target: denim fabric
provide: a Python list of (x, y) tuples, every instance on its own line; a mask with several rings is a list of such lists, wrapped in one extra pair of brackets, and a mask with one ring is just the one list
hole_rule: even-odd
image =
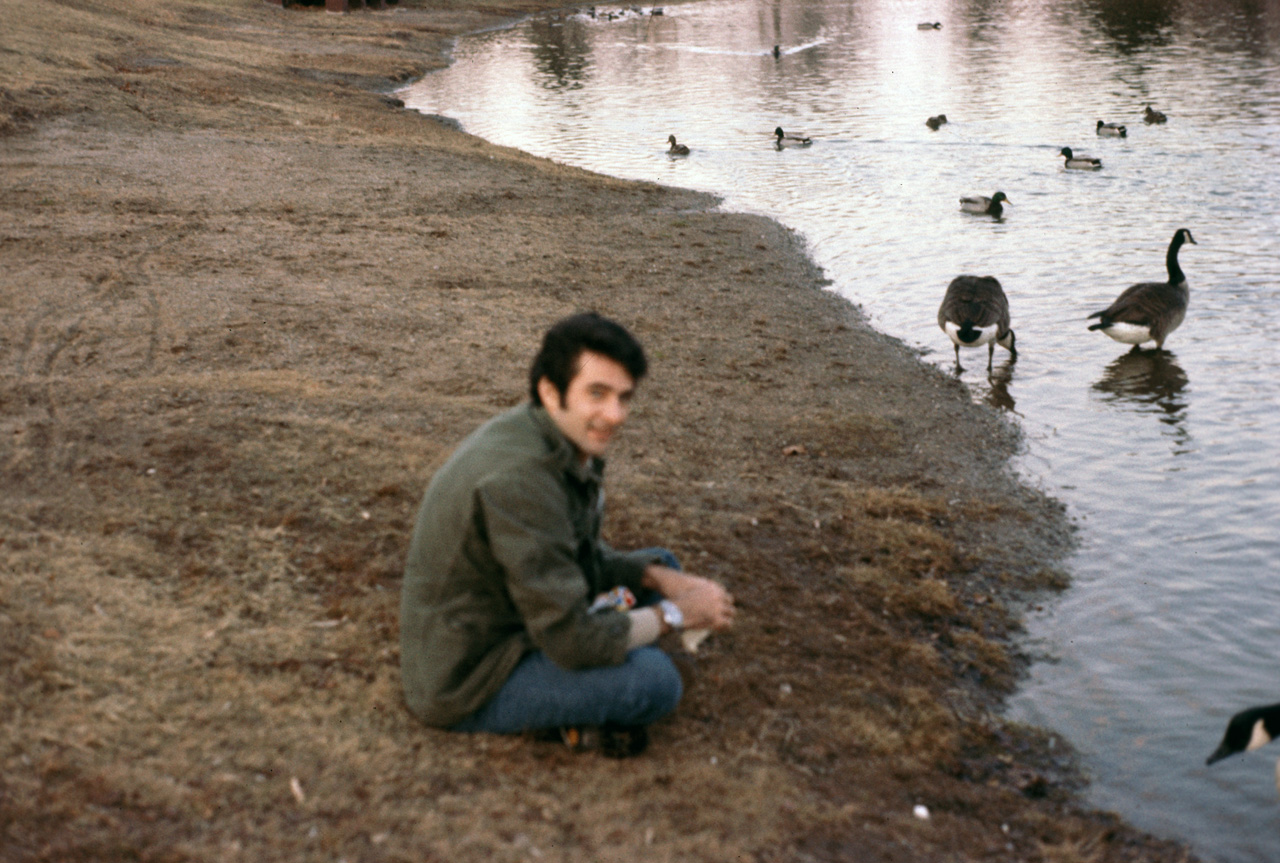
[(508, 733), (565, 726), (638, 725), (651, 724), (674, 710), (682, 694), (681, 678), (670, 658), (656, 646), (645, 646), (631, 650), (622, 665), (579, 670), (566, 670), (556, 665), (539, 650), (525, 656), (496, 695), (478, 711), (452, 727), (454, 731)]
[[(524, 656), (497, 694), (476, 712), (451, 727), (454, 731), (512, 733), (565, 726), (648, 725), (674, 711), (683, 693), (682, 679), (672, 660), (658, 647), (650, 645), (631, 650), (622, 665), (570, 670), (559, 667), (540, 650)], [(672, 553), (664, 549), (646, 549), (664, 565), (678, 569), (680, 565)], [(641, 606), (661, 599), (654, 591), (652, 596), (639, 596)]]

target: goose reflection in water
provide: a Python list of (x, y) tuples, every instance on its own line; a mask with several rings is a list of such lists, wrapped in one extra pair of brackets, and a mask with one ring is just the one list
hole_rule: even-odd
[(1013, 379), (1013, 371), (1016, 360), (1010, 357), (1002, 364), (994, 368), (988, 375), (989, 388), (982, 399), (988, 404), (995, 408), (1015, 413), (1015, 401), (1009, 391), (1009, 387)]
[(1183, 437), (1186, 433), (1184, 426), (1187, 404), (1182, 392), (1188, 384), (1187, 375), (1169, 351), (1152, 349), (1131, 351), (1118, 357), (1107, 366), (1101, 378), (1093, 386), (1094, 390), (1108, 395), (1111, 402), (1128, 402), (1143, 408), (1150, 406), (1162, 413), (1161, 422), (1174, 426)]

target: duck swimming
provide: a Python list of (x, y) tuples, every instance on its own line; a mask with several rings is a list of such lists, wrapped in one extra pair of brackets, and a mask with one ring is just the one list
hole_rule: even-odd
[(1115, 123), (1105, 123), (1099, 118), (1096, 127), (1096, 134), (1100, 136), (1115, 137), (1127, 137), (1127, 130), (1124, 125)]
[(978, 196), (968, 196), (960, 198), (961, 211), (969, 213), (988, 215), (1000, 217), (1003, 211), (1002, 202), (1012, 204), (1003, 192), (997, 191), (992, 197)]
[(937, 30), (942, 28), (941, 22), (922, 22), (916, 25), (918, 30)]
[(1082, 170), (1099, 170), (1102, 166), (1101, 160), (1090, 156), (1082, 155), (1078, 156), (1074, 155), (1072, 149), (1068, 147), (1064, 147), (1060, 150), (1060, 154), (1065, 158), (1065, 167), (1069, 169)]
[(945, 114), (940, 114), (929, 118), (924, 122), (930, 129), (936, 131), (942, 125), (948, 122), (947, 118)]
[(1133, 345), (1135, 350), (1144, 342), (1155, 340), (1157, 350), (1162, 348), (1164, 339), (1183, 322), (1189, 299), (1189, 289), (1185, 276), (1178, 263), (1178, 251), (1185, 242), (1196, 243), (1189, 230), (1182, 228), (1175, 232), (1168, 248), (1166, 259), (1168, 281), (1136, 284), (1123, 291), (1107, 309), (1090, 314), (1089, 318), (1100, 318), (1099, 323), (1089, 325), (1089, 331), (1100, 330), (1116, 341)]
[(809, 146), (812, 142), (811, 138), (800, 135), (784, 133), (783, 129), (780, 126), (775, 129), (774, 134), (776, 141), (775, 145), (777, 149), (783, 149), (784, 147)]
[(980, 277), (962, 274), (951, 281), (938, 311), (937, 318), (939, 326), (953, 343), (955, 350), (957, 372), (963, 370), (960, 364), (960, 347), (989, 346), (988, 370), (991, 370), (995, 344), (999, 344), (1009, 351), (1012, 359), (1016, 359), (1015, 336), (1010, 326), (1010, 316), (1007, 298), (998, 280), (993, 276)]
[(668, 139), (670, 145), (668, 151), (668, 155), (685, 156), (689, 155), (690, 151), (689, 147), (683, 144), (678, 144), (675, 135), (670, 135)]
[(1161, 112), (1154, 110), (1149, 103), (1145, 107), (1144, 118), (1144, 122), (1148, 124), (1162, 124), (1167, 122), (1167, 115)]

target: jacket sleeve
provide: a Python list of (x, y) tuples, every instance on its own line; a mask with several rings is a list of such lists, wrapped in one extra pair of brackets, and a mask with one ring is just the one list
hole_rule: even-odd
[(589, 584), (576, 559), (567, 492), (547, 471), (532, 471), (516, 479), (508, 475), (482, 484), (477, 491), (477, 507), (493, 558), (504, 570), (507, 590), (526, 626), (531, 642), (558, 665), (571, 669), (620, 664), (626, 657), (630, 622), (627, 615), (614, 612), (588, 613)]
[(648, 565), (661, 562), (661, 558), (649, 552), (641, 551), (620, 552), (610, 548), (605, 542), (600, 542), (602, 565), (602, 571), (609, 583), (626, 586), (634, 592), (638, 592), (643, 589), (642, 581), (645, 569)]

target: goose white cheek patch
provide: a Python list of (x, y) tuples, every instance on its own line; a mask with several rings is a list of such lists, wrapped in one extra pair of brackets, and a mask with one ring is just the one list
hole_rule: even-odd
[(1252, 751), (1262, 747), (1270, 743), (1272, 739), (1265, 728), (1263, 720), (1260, 719), (1254, 724), (1250, 741), (1246, 747), (1246, 751)]

